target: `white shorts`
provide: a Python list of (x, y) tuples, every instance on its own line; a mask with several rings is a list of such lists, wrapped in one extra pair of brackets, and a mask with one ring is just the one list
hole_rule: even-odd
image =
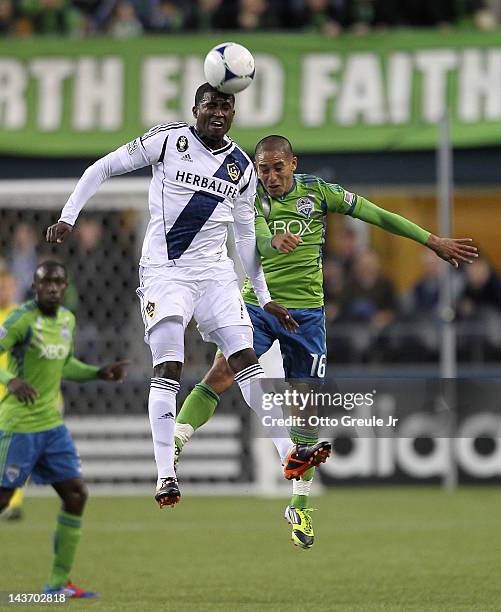
[(233, 267), (233, 263), (230, 258), (204, 268), (174, 266), (156, 267), (139, 267), (140, 285), (136, 291), (141, 303), (141, 312), (145, 328), (145, 341), (148, 342), (149, 333), (154, 326), (167, 317), (181, 317), (184, 329), (194, 316), (200, 333), (204, 341), (211, 341), (211, 332), (224, 327), (235, 326), (249, 326), (252, 330), (252, 324), (238, 286), (238, 280)]

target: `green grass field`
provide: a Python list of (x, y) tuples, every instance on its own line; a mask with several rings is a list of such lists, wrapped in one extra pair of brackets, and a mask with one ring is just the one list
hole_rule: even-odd
[[(84, 526), (84, 536), (72, 577), (76, 583), (100, 592), (99, 601), (71, 601), (72, 609), (139, 612), (152, 610), (181, 611), (371, 611), (501, 611), (501, 530), (500, 491), (494, 488), (463, 488), (452, 494), (435, 488), (341, 488), (316, 499), (315, 528), (318, 542), (309, 552), (295, 548), (289, 540), (289, 529), (282, 517), (283, 501), (238, 497), (207, 498), (186, 496), (176, 509), (158, 510), (150, 497), (94, 497), (88, 503)], [(56, 499), (27, 497), (24, 521), (0, 524), (0, 591), (39, 591), (46, 578), (50, 557), (51, 536), (57, 505)], [(32, 606), (28, 609), (55, 609), (59, 606)]]

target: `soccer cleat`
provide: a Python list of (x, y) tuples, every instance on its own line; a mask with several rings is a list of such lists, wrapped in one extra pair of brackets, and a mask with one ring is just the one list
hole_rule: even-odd
[(68, 598), (97, 598), (98, 594), (93, 592), (87, 591), (78, 587), (70, 581), (61, 587), (55, 588), (48, 587), (47, 584), (44, 588), (44, 593), (49, 594), (64, 594)]
[(23, 512), (21, 506), (15, 506), (11, 507), (8, 507), (0, 513), (0, 520), (5, 521), (12, 521), (19, 520), (23, 518)]
[(324, 463), (331, 454), (332, 450), (330, 442), (322, 441), (314, 445), (298, 444), (293, 446), (284, 461), (284, 477), (289, 480), (298, 479), (311, 467), (317, 467), (320, 463)]
[(176, 478), (169, 477), (161, 479), (161, 484), (156, 488), (155, 499), (158, 503), (160, 508), (167, 506), (173, 506), (180, 501), (181, 495)]
[(284, 517), (292, 527), (292, 533), (291, 538), (294, 544), (299, 547), (304, 549), (308, 549), (312, 547), (314, 543), (314, 533), (310, 513), (314, 510), (311, 508), (295, 508), (291, 506), (287, 506), (285, 510)]

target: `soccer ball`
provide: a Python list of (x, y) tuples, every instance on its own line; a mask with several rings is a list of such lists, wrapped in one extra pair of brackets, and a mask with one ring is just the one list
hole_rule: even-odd
[(253, 79), (255, 74), (255, 66), (254, 59), (249, 50), (239, 44), (231, 42), (226, 42), (218, 45), (211, 50), (207, 55), (204, 62), (204, 72), (207, 82), (221, 92), (227, 94), (235, 94), (242, 91), (249, 86)]

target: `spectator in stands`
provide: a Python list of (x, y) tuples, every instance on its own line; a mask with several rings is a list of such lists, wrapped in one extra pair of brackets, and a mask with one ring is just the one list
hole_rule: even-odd
[(347, 0), (347, 21), (354, 34), (362, 35), (367, 33), (374, 28), (378, 30), (404, 25), (406, 21), (401, 0)]
[(148, 28), (157, 33), (165, 33), (178, 32), (184, 30), (185, 20), (185, 16), (178, 2), (171, 0), (159, 0), (159, 1), (153, 12)]
[(412, 300), (411, 309), (413, 315), (419, 317), (438, 316), (439, 296), (441, 269), (440, 260), (432, 253), (425, 249), (422, 254), (421, 260), (422, 264), (422, 273), (420, 278), (413, 288), (411, 299)]
[(111, 18), (108, 27), (108, 32), (112, 37), (119, 38), (130, 38), (140, 36), (143, 32), (143, 27), (135, 12), (134, 5), (127, 0), (119, 0), (115, 5), (111, 14)]
[(353, 270), (353, 266), (357, 256), (360, 252), (358, 244), (357, 233), (352, 227), (345, 225), (336, 236), (335, 243), (335, 259), (340, 266), (346, 279), (350, 278)]
[(347, 0), (303, 0), (290, 7), (291, 6), (284, 7), (281, 20), (283, 25), (287, 28), (293, 29), (297, 28), (319, 32), (327, 36), (336, 36), (342, 32), (343, 26), (342, 25), (347, 13)]
[(38, 258), (37, 252), (38, 242), (37, 234), (32, 226), (26, 223), (20, 223), (14, 230), (12, 249), (9, 255), (8, 262), (12, 273), (16, 279), (18, 287), (18, 291), (16, 297), (16, 303), (22, 303), (32, 295), (32, 286), (33, 274), (37, 264)]
[(494, 311), (501, 315), (501, 281), (492, 267), (485, 258), (478, 258), (473, 264), (465, 267), (466, 283), (459, 299), (458, 310), (459, 316), (464, 319), (477, 320), (481, 319), (490, 312)]
[(189, 30), (203, 31), (208, 32), (227, 29), (229, 24), (228, 21), (228, 12), (227, 8), (224, 4), (223, 0), (195, 0), (193, 3), (186, 21), (186, 28)]
[(350, 23), (352, 32), (358, 35), (364, 35), (370, 31), (375, 22), (375, 9), (374, 0), (351, 0), (349, 12)]
[(0, 0), (0, 36), (5, 37), (14, 33), (15, 18), (14, 17), (14, 8), (13, 4), (11, 0)]
[(229, 18), (227, 24), (228, 29), (236, 29), (242, 31), (258, 31), (276, 28), (278, 24), (276, 13), (268, 0), (238, 0), (240, 1), (228, 4), (228, 12)]
[[(17, 285), (14, 276), (6, 270), (4, 271), (0, 271), (0, 327), (16, 305)], [(0, 392), (0, 398), (3, 396)]]
[(454, 23), (458, 16), (459, 3), (454, 0), (402, 0), (402, 9), (404, 13), (406, 23), (412, 27), (449, 27)]
[(375, 331), (382, 330), (396, 318), (397, 302), (395, 289), (391, 281), (381, 274), (378, 255), (372, 250), (367, 250), (358, 256), (355, 262), (352, 278), (346, 283), (341, 296), (341, 318), (347, 321), (357, 321), (369, 323)]
[[(475, 26), (480, 30), (485, 31), (493, 31), (501, 25), (501, 0), (472, 0), (473, 5), (472, 10), (473, 21)], [(467, 19), (467, 14), (465, 16)]]
[(339, 315), (340, 305), (340, 301), (342, 294), (344, 282), (344, 272), (341, 263), (334, 257), (326, 257), (323, 261), (324, 294), (325, 302), (325, 311), (327, 323), (331, 323), (337, 319)]
[(82, 25), (82, 17), (80, 11), (73, 6), (70, 0), (21, 0), (21, 10), (24, 15), (30, 19), (33, 29), (33, 33), (41, 35), (74, 35), (79, 33)]

